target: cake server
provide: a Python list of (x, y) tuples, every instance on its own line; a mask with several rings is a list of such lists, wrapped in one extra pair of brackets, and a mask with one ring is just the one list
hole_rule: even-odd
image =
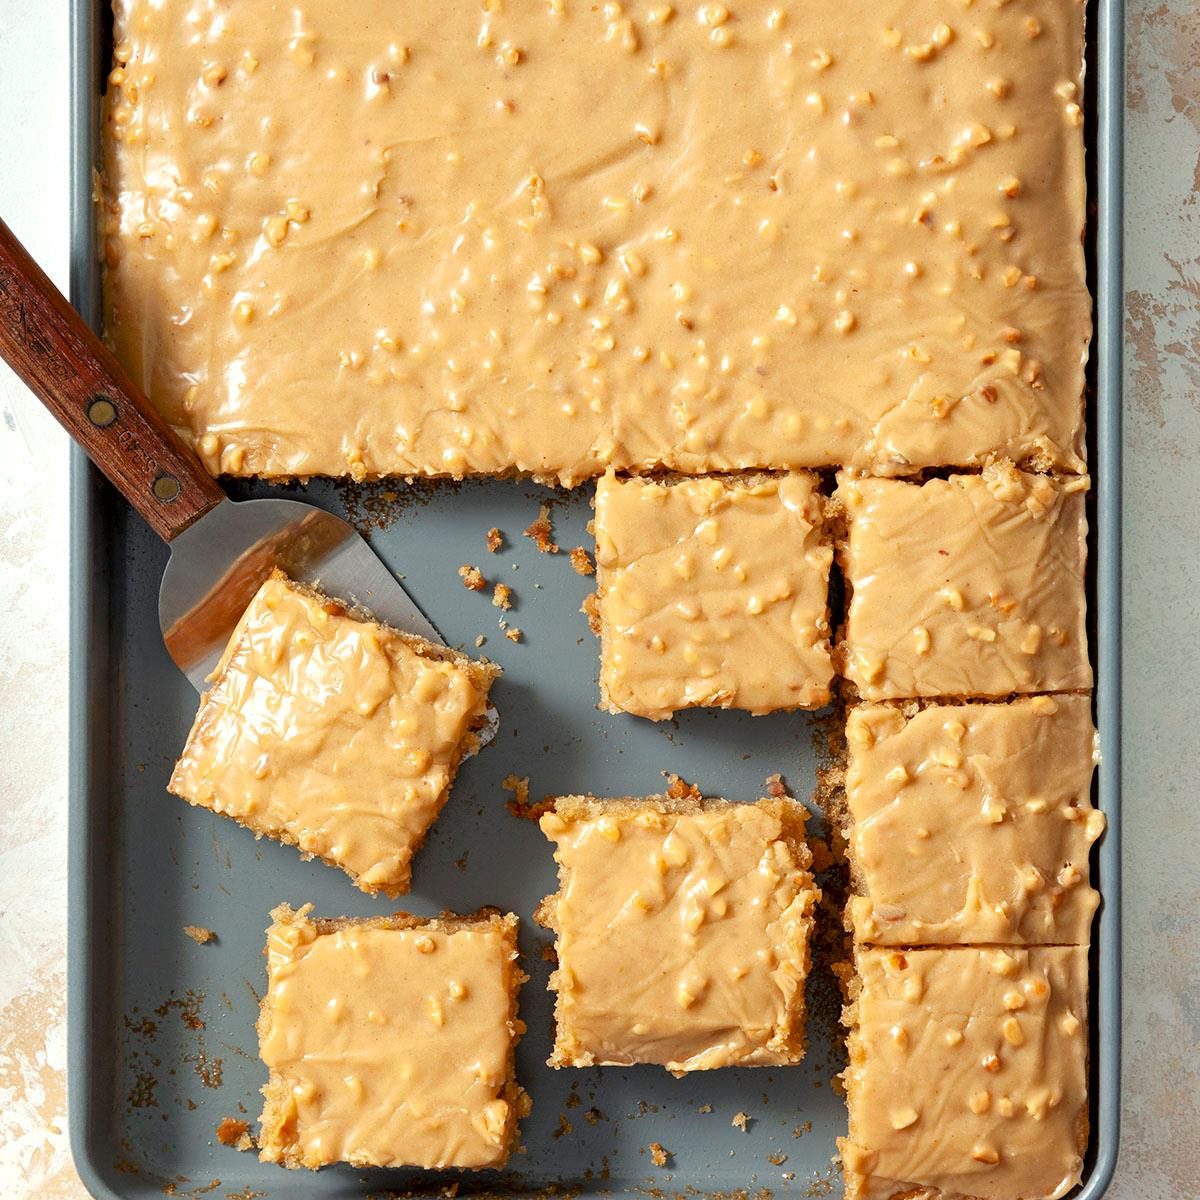
[(202, 691), (237, 622), (258, 587), (276, 565), (296, 580), (317, 585), (330, 596), (356, 603), (390, 626), (444, 645), (444, 639), (359, 534), (347, 522), (315, 506), (281, 497), (233, 502), (168, 424), (0, 219), (0, 354), (83, 448), (95, 464), (171, 549), (158, 596), (160, 623), (168, 653), (197, 689)]

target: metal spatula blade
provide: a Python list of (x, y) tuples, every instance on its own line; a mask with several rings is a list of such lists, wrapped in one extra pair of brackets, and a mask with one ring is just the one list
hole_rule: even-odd
[(159, 617), (166, 647), (178, 666), (199, 690), (203, 690), (240, 616), (263, 581), (276, 566), (294, 580), (318, 587), (330, 596), (362, 607), (377, 619), (400, 630), (445, 645), (443, 638), (363, 539), (346, 521), (312, 505), (280, 497), (237, 502), (223, 501), (173, 539), (159, 594)]
[(444, 639), (361, 537), (347, 522), (317, 507), (285, 498), (233, 502), (168, 425), (4, 224), (0, 220), (0, 354), (88, 453), (92, 460), (172, 549), (159, 597), (160, 620), (168, 651), (193, 684), (201, 690), (251, 597), (276, 566), (296, 580), (318, 586), (329, 596), (361, 606), (384, 623), (444, 645)]

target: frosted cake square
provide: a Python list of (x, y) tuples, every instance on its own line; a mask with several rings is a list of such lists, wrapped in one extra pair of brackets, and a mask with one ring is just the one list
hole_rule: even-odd
[(485, 724), (489, 690), (499, 668), (350, 613), (343, 604), (293, 582), (277, 570), (261, 587), (237, 625), (206, 692), (168, 787), (175, 795), (238, 821), (259, 836), (277, 838), (346, 871), (361, 890), (395, 895), (409, 890), (412, 858), (444, 804), (462, 757), (478, 746), (478, 730)]
[(800, 1061), (804, 1052), (805, 983), (809, 967), (809, 943), (818, 891), (810, 873), (811, 856), (804, 838), (805, 809), (792, 799), (765, 799), (755, 804), (709, 800), (652, 798), (612, 800), (568, 796), (541, 818), (541, 829), (554, 844), (561, 888), (543, 902), (536, 919), (555, 931), (557, 964), (550, 987), (557, 992), (555, 1041), (550, 1063), (554, 1067), (655, 1063), (677, 1074), (727, 1066), (785, 1065)]
[(979, 698), (1021, 693), (1085, 690), (1092, 684), (1085, 625), (1086, 477), (1055, 478), (1030, 474), (996, 463), (977, 475), (954, 475), (921, 483), (840, 476), (836, 498), (844, 506), (847, 531), (839, 552), (850, 597), (840, 650), (843, 673), (866, 700), (943, 696)]
[(659, 720), (690, 707), (740, 708), (758, 714), (787, 709), (818, 708), (829, 701), (832, 675), (828, 589), (832, 551), (816, 476), (805, 473), (662, 481), (604, 476), (597, 485), (595, 521), (602, 707)]
[(316, 1168), (340, 1161), (356, 1166), (503, 1167), (518, 1138), (518, 1119), (529, 1111), (529, 1101), (514, 1079), (514, 1049), (523, 1027), (517, 1016), (517, 993), (525, 977), (517, 965), (517, 917), (488, 910), (469, 916), (314, 919), (309, 904), (295, 912), (286, 904), (274, 909), (266, 947), (268, 982), (258, 1024), (261, 1057), (269, 1070), (261, 1123), (260, 1158), (294, 1168)]
[(913, 950), (857, 949), (844, 1019), (849, 1027), (849, 1065), (843, 1075), (849, 1109), (849, 1137), (839, 1141), (845, 1171), (847, 1200), (1051, 1200), (1065, 1195), (1080, 1179), (1087, 1138), (1087, 950), (1079, 947), (987, 948), (955, 947)]
[(912, 712), (894, 705), (861, 705), (850, 710), (847, 723), (846, 834), (854, 891), (847, 908), (848, 923), (859, 942), (891, 945), (1027, 943), (1086, 945), (1099, 896), (1089, 884), (1089, 850), (1104, 829), (1104, 815), (1092, 808), (1089, 797), (1097, 750), (1089, 696), (1061, 695), (1024, 698), (1005, 704), (931, 705)]

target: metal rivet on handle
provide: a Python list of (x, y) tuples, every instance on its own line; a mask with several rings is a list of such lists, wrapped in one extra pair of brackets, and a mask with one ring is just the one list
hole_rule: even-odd
[(153, 494), (158, 501), (168, 504), (178, 498), (181, 490), (180, 482), (175, 475), (163, 473), (154, 480), (152, 487)]
[(107, 427), (116, 421), (118, 414), (115, 404), (105, 396), (97, 396), (90, 401), (87, 408), (87, 415), (90, 422), (98, 428), (103, 428)]

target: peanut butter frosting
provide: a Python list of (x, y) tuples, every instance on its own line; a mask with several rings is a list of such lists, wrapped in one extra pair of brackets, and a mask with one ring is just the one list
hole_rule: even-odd
[(960, 943), (1049, 943), (1086, 945), (1099, 896), (1089, 885), (1089, 848), (1104, 829), (1104, 817), (1088, 802), (1097, 749), (1088, 696), (1062, 695), (1015, 700), (1011, 703), (934, 706), (909, 714), (894, 706), (868, 705), (852, 709), (847, 724), (849, 759), (846, 780), (849, 855), (857, 894), (850, 899), (847, 915), (857, 941), (888, 945)]
[(277, 572), (263, 584), (237, 626), (206, 693), (168, 788), (176, 795), (239, 821), (258, 834), (280, 839), (345, 870), (361, 890), (395, 895), (409, 889), (411, 858), (443, 805), (462, 755), (477, 744), (473, 730), (483, 724), (489, 686), (498, 669), (375, 623), (350, 616), (340, 604), (298, 587)]
[(107, 98), (101, 206), (107, 331), (119, 358), (215, 474), (378, 476), (526, 472), (571, 484), (606, 468), (706, 471), (845, 464), (887, 475), (930, 465), (973, 465), (996, 453), (1070, 471), (1082, 468), (1081, 400), (1091, 316), (1081, 239), (1084, 217), (1082, 113), (1083, 0), (943, 3), (938, 0), (888, 0), (863, 6), (486, 0), (444, 4), (247, 0), (115, 0), (115, 51)]
[(851, 596), (842, 646), (843, 672), (866, 700), (933, 696), (994, 697), (1017, 693), (1084, 690), (1092, 685), (1085, 626), (1084, 574), (1086, 555), (1085, 476), (1060, 479), (1027, 474), (996, 462), (977, 475), (936, 478), (919, 485), (896, 480), (840, 478), (837, 495), (845, 505), (849, 530), (841, 557)]
[(427, 919), (399, 915), (365, 922), (310, 920), (310, 904), (295, 913), (285, 904), (274, 911), (266, 948), (269, 983), (259, 1022), (260, 1054), (269, 1071), (260, 1143), (262, 1160), (315, 1169), (339, 1161), (361, 1166), (500, 1167), (507, 1158), (528, 1103), (513, 1079), (513, 1046), (523, 1027), (515, 1017), (516, 991), (524, 977), (517, 968), (516, 916)]
[(850, 1138), (839, 1140), (846, 1177), (846, 1200), (881, 1200), (892, 1197), (1046, 1200), (1063, 1196), (1079, 1182), (1086, 1136), (1087, 950), (1073, 947), (999, 948), (958, 947), (907, 951), (860, 949), (856, 952), (858, 978), (850, 984), (854, 1002), (848, 1007), (850, 1064), (844, 1074), (850, 1113)]
[(541, 829), (554, 844), (561, 889), (545, 901), (537, 919), (555, 929), (558, 965), (549, 985), (557, 992), (555, 1045), (549, 1063), (554, 1067), (657, 1063), (677, 1074), (718, 1067), (787, 1064), (801, 1060), (804, 1050), (804, 986), (809, 964), (808, 945), (818, 893), (809, 871), (811, 857), (803, 838), (804, 808), (792, 800), (763, 800), (756, 804), (646, 800), (606, 801), (571, 796), (541, 818)]
[(829, 701), (832, 669), (829, 645), (828, 580), (833, 551), (824, 530), (823, 502), (812, 474), (699, 479), (669, 484), (639, 479), (620, 481), (610, 473), (597, 484), (595, 524), (601, 652), (600, 684), (606, 708), (660, 720), (680, 709), (702, 706), (745, 709), (757, 714), (783, 709), (819, 707)]

